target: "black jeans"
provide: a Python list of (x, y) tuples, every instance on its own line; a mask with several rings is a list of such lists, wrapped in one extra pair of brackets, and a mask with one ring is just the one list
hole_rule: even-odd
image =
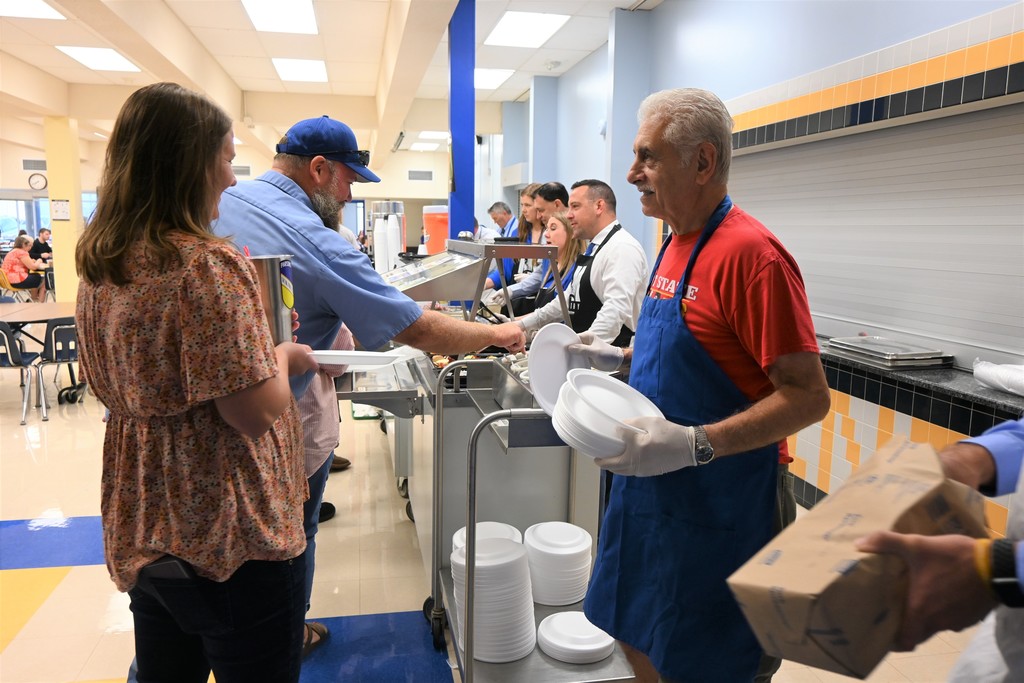
[(279, 562), (247, 561), (227, 581), (220, 583), (193, 575), (188, 578), (159, 578), (144, 569), (137, 584), (129, 593), (134, 620), (138, 683), (206, 683), (212, 669), (218, 683), (250, 683), (255, 680), (270, 683), (293, 683), (299, 680), (305, 606), (304, 583), (304, 557)]

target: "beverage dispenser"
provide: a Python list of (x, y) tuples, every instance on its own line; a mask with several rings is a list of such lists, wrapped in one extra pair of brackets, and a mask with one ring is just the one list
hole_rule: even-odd
[(430, 205), (423, 207), (423, 221), (425, 237), (426, 253), (430, 255), (445, 252), (446, 242), (449, 237), (449, 211), (447, 205), (434, 206)]

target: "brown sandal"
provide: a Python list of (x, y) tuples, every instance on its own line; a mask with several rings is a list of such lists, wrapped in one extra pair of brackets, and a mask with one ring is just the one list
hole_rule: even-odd
[(304, 659), (313, 651), (325, 642), (329, 635), (329, 631), (324, 624), (317, 622), (304, 622), (304, 641), (302, 651), (302, 658)]

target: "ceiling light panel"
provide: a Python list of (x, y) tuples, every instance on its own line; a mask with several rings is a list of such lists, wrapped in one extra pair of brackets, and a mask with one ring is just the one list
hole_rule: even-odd
[(66, 18), (42, 0), (0, 0), (0, 17), (43, 19), (66, 20)]
[(485, 41), (484, 45), (533, 48), (538, 48), (545, 44), (569, 19), (569, 15), (509, 11), (504, 14)]
[(422, 131), (418, 134), (418, 138), (426, 140), (448, 140), (450, 135), (448, 131)]
[(482, 90), (492, 90), (498, 88), (507, 80), (511, 77), (514, 71), (510, 69), (488, 69), (478, 68), (474, 70), (474, 88)]
[(255, 29), (262, 32), (316, 35), (318, 31), (312, 0), (242, 0), (243, 5)]
[(109, 48), (62, 46), (58, 45), (56, 48), (85, 66), (95, 71), (139, 72), (142, 71), (122, 55), (114, 50)]
[(272, 61), (277, 72), (282, 81), (321, 83), (327, 82), (326, 63), (322, 60), (295, 59), (281, 58), (273, 58)]
[(410, 150), (415, 151), (430, 152), (437, 151), (439, 147), (439, 143), (416, 142), (410, 145)]

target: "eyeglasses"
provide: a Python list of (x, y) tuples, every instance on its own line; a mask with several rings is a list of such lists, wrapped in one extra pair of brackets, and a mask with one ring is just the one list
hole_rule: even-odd
[(319, 154), (326, 157), (336, 157), (336, 160), (344, 162), (357, 162), (365, 166), (369, 166), (370, 154), (369, 150), (342, 150), (340, 151), (334, 151), (320, 152)]

